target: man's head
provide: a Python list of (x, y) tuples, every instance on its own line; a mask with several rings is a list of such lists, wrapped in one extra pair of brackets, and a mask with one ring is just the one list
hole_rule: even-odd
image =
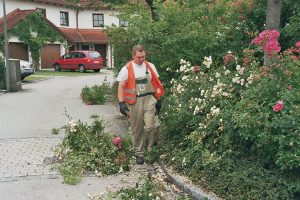
[(141, 45), (135, 45), (133, 48), (132, 53), (133, 61), (137, 64), (142, 65), (145, 60), (146, 53), (144, 47)]

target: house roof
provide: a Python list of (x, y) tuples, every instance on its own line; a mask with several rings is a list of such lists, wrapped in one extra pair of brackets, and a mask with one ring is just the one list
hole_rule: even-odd
[[(30, 1), (32, 2), (45, 4), (63, 6), (69, 6), (79, 8), (86, 8), (105, 9), (111, 9), (111, 7), (107, 6), (107, 4), (100, 0), (79, 0), (79, 2), (78, 3), (72, 2), (65, 0), (27, 0), (25, 1)], [(128, 3), (139, 3), (146, 4), (145, 0), (128, 0)]]
[[(108, 39), (107, 35), (103, 30), (97, 29), (86, 29), (64, 28), (59, 28), (46, 18), (44, 18), (46, 22), (56, 30), (64, 37), (69, 41), (71, 42), (92, 43), (106, 44), (108, 43)], [(38, 11), (36, 9), (32, 10), (23, 10), (17, 9), (7, 14), (7, 28), (8, 30), (13, 28), (14, 27), (28, 16), (33, 13)], [(3, 26), (4, 22), (4, 18), (0, 18), (0, 32), (1, 34), (4, 30)]]
[(103, 2), (99, 0), (79, 0), (79, 2), (78, 3), (74, 2), (72, 2), (65, 0), (27, 0), (25, 1), (30, 1), (32, 2), (46, 4), (50, 5), (65, 6), (69, 6), (77, 8), (90, 8), (105, 9), (109, 9), (109, 7)]
[[(14, 27), (28, 16), (35, 12), (39, 12), (38, 11), (37, 9), (27, 10), (23, 10), (17, 9), (7, 14), (6, 18), (7, 24), (7, 30), (14, 28)], [(53, 28), (58, 31), (61, 35), (67, 39), (69, 38), (56, 26), (50, 21), (46, 18), (44, 16), (44, 20)], [(0, 18), (0, 33), (3, 33), (4, 31), (4, 17)]]
[(107, 35), (103, 30), (97, 29), (84, 29), (66, 28), (59, 28), (66, 36), (68, 40), (72, 42), (89, 43), (93, 43), (106, 44), (108, 43), (108, 39)]
[[(7, 24), (7, 28), (8, 30), (12, 28), (17, 24), (20, 22), (29, 15), (37, 11), (35, 10), (23, 10), (17, 9), (7, 14), (6, 18)], [(4, 17), (3, 17), (1, 18), (0, 19), (0, 32), (1, 34), (4, 30), (4, 25), (3, 27), (4, 21)]]

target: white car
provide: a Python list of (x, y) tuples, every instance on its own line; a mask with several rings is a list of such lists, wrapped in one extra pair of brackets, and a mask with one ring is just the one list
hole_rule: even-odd
[(20, 60), (20, 64), (21, 78), (22, 80), (26, 77), (31, 75), (35, 73), (35, 69), (32, 63), (28, 61)]

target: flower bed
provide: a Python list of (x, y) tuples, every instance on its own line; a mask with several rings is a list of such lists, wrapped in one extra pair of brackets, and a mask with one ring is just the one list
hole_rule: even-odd
[[(228, 199), (294, 199), (300, 191), (299, 171), (300, 167), (300, 140), (299, 136), (300, 128), (300, 95), (299, 91), (300, 75), (299, 49), (298, 45), (282, 53), (278, 54), (280, 47), (277, 41), (279, 33), (275, 31), (266, 31), (259, 35), (259, 39), (255, 39), (253, 43), (259, 45), (257, 49), (245, 49), (242, 57), (237, 57), (230, 51), (224, 57), (224, 63), (215, 63), (211, 56), (205, 57), (201, 65), (193, 66), (189, 61), (180, 60), (179, 79), (172, 79), (172, 92), (164, 101), (165, 108), (162, 121), (165, 162), (173, 165), (178, 170), (190, 176), (197, 182), (211, 189), (218, 194)], [(265, 51), (271, 64), (266, 66), (260, 65), (260, 51)], [(280, 184), (276, 183), (280, 179)]]

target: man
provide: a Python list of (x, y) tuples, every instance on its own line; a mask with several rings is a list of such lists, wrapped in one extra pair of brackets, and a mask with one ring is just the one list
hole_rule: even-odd
[[(136, 164), (144, 164), (144, 142), (146, 139), (147, 145), (147, 150), (150, 150), (157, 143), (158, 133), (158, 125), (156, 119), (155, 114), (160, 112), (161, 106), (161, 97), (164, 93), (164, 89), (160, 82), (158, 72), (153, 64), (145, 61), (146, 53), (144, 47), (141, 45), (137, 45), (133, 47), (132, 56), (133, 60), (125, 65), (121, 70), (117, 78), (119, 82), (118, 93), (119, 104), (121, 113), (129, 118), (131, 127), (133, 132), (133, 141), (134, 151), (136, 158)], [(129, 108), (125, 105), (128, 104)]]

